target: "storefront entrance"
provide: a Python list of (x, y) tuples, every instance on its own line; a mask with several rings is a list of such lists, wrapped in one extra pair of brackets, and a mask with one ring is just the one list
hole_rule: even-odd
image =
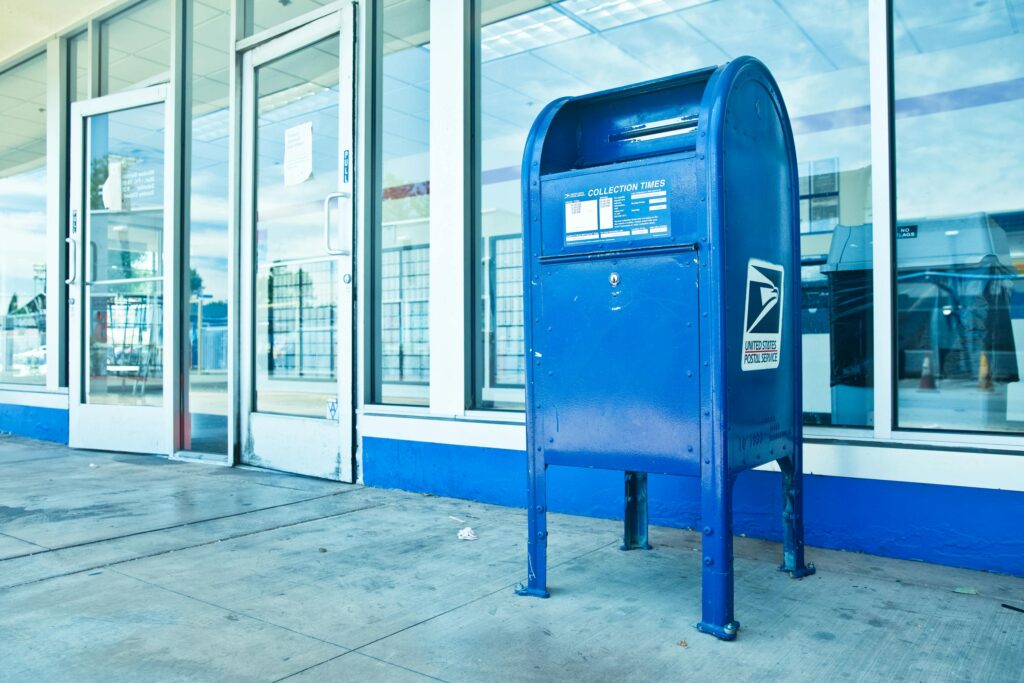
[(168, 454), (175, 446), (175, 387), (178, 329), (174, 274), (179, 270), (174, 207), (173, 105), (168, 86), (162, 85), (82, 102), (72, 106), (70, 219), (68, 243), (69, 365), (70, 444), (74, 447)]
[[(231, 391), (231, 414), (211, 426), (212, 432), (228, 433), (228, 461), (344, 481), (353, 481), (353, 286), (355, 154), (354, 144), (355, 18), (351, 4), (281, 34), (249, 45), (240, 55), (237, 162), (233, 167), (238, 189), (237, 254), (230, 257), (238, 294), (226, 302), (232, 326), (228, 350), (238, 381)], [(161, 454), (201, 451), (204, 437), (190, 418), (189, 367), (202, 338), (190, 338), (189, 276), (180, 210), (184, 190), (174, 184), (180, 173), (172, 87), (158, 85), (76, 103), (72, 108), (70, 220), (68, 240), (70, 443), (73, 447)]]
[(352, 481), (353, 253), (353, 206), (354, 166), (353, 145), (354, 17), (350, 6), (246, 51), (242, 62), (241, 323), (241, 458), (244, 463), (337, 480)]

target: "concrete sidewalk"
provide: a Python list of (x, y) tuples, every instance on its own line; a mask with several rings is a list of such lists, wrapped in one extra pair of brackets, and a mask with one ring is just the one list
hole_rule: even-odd
[[(518, 598), (512, 588), (525, 574), (525, 512), (518, 510), (263, 472), (168, 461), (153, 457), (74, 451), (56, 445), (0, 437), (0, 680), (416, 681), (679, 680), (939, 680), (1024, 681), (1024, 613), (1003, 605), (1024, 609), (1024, 579), (810, 548), (820, 573), (797, 582), (776, 571), (778, 544), (737, 538), (737, 616), (743, 625), (736, 643), (720, 642), (692, 628), (699, 615), (699, 536), (685, 530), (653, 528), (653, 552), (619, 552), (619, 523), (560, 515), (551, 516), (550, 600)], [(479, 541), (458, 542), (456, 532), (467, 524), (477, 530)]]

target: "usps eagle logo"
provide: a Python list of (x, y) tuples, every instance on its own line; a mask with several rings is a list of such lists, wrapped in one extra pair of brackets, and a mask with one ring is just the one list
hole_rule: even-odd
[(780, 360), (784, 281), (784, 267), (756, 259), (749, 259), (747, 268), (746, 289), (741, 367), (743, 371), (768, 370), (778, 368)]

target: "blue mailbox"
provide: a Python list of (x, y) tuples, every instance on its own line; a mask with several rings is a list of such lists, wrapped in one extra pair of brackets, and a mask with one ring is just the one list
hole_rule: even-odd
[(523, 165), (524, 269), (529, 505), (528, 580), (519, 593), (547, 598), (546, 466), (551, 464), (625, 471), (624, 549), (647, 548), (647, 474), (656, 473), (701, 478), (702, 618), (696, 628), (724, 639), (733, 639), (739, 627), (733, 613), (732, 488), (739, 472), (776, 460), (783, 474), (784, 559), (780, 568), (799, 578), (815, 571), (804, 562), (802, 513), (800, 277), (797, 177), (792, 129), (777, 84), (763, 63), (746, 56), (723, 65), (631, 86), (551, 102), (536, 119), (526, 145)]

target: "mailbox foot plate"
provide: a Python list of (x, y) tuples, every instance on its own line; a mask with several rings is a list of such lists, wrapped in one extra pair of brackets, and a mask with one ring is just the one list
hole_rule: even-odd
[(734, 620), (724, 625), (711, 624), (704, 622), (698, 622), (695, 626), (700, 631), (714, 636), (722, 640), (730, 641), (735, 639), (740, 626), (739, 622)]
[(541, 598), (545, 599), (550, 597), (550, 593), (546, 590), (519, 585), (515, 591), (516, 595), (520, 596)]
[(816, 573), (816, 569), (814, 564), (809, 563), (801, 567), (795, 569), (788, 567), (784, 564), (779, 566), (779, 570), (790, 573), (791, 578), (797, 579), (812, 575)]
[(640, 550), (650, 550), (654, 547), (645, 541), (643, 544), (629, 544), (624, 542), (619, 548), (621, 551)]

